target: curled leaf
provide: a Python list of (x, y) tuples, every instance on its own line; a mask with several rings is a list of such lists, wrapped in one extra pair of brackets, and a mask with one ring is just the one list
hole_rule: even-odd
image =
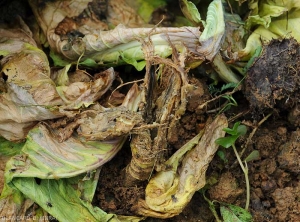
[(205, 185), (205, 173), (209, 164), (218, 148), (218, 145), (214, 142), (218, 138), (224, 136), (225, 133), (222, 129), (227, 126), (227, 119), (224, 115), (220, 115), (210, 124), (206, 127), (203, 133), (198, 135), (176, 152), (166, 163), (166, 165), (172, 168), (170, 170), (162, 171), (155, 175), (149, 182), (147, 186), (145, 200), (139, 201), (139, 208), (137, 212), (142, 215), (160, 218), (168, 218), (179, 214), (190, 201), (194, 193)]
[(182, 12), (185, 16), (188, 19), (192, 22), (199, 25), (202, 22), (200, 13), (199, 12), (197, 8), (194, 4), (193, 2), (185, 0), (180, 0), (179, 3), (180, 3), (180, 7)]

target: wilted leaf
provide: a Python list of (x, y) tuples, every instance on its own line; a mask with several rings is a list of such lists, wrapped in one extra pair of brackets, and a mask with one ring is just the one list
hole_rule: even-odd
[(121, 138), (105, 142), (93, 141), (95, 142), (87, 142), (81, 141), (77, 138), (70, 138), (66, 141), (59, 143), (54, 134), (52, 134), (46, 126), (40, 124), (30, 131), (27, 137), (27, 140), (22, 150), (21, 155), (14, 156), (8, 163), (8, 170), (6, 173), (10, 181), (14, 177), (22, 177), (55, 178), (65, 178), (75, 176), (87, 171), (94, 170), (108, 161), (117, 153), (122, 146), (125, 140)]
[(58, 86), (68, 86), (70, 84), (69, 81), (68, 72), (71, 67), (71, 64), (66, 65), (63, 69), (62, 69), (58, 71), (56, 79), (54, 80), (57, 87)]
[[(203, 53), (208, 60), (212, 60), (213, 58), (217, 53), (220, 47), (220, 44), (224, 35), (225, 30), (225, 26), (223, 10), (222, 3), (220, 0), (215, 0), (210, 3), (210, 4), (208, 8), (206, 22), (205, 28), (199, 39), (199, 40), (201, 44), (200, 53)], [(214, 54), (212, 54), (208, 52), (217, 52)]]
[[(94, 175), (92, 172), (108, 161), (119, 151), (126, 139), (127, 134), (118, 137), (112, 140), (103, 142), (99, 141), (88, 141), (82, 137), (74, 135), (65, 141), (61, 142), (57, 141), (56, 131), (43, 124), (39, 124), (30, 131), (20, 154), (13, 157), (7, 164), (5, 174), (6, 183), (11, 187), (19, 191), (27, 197), (28, 197), (60, 221), (120, 221), (115, 215), (107, 214), (100, 209), (91, 205), (91, 201), (95, 191), (98, 173)], [(140, 92), (137, 85), (134, 85), (128, 93), (124, 100), (122, 105), (131, 110), (137, 110), (140, 99)], [(138, 217), (122, 217), (124, 222), (132, 220), (137, 221), (142, 219)], [(3, 201), (13, 201), (7, 196), (3, 196)], [(91, 177), (95, 176), (95, 181), (82, 173), (87, 173)], [(36, 178), (42, 179), (38, 182)]]
[[(88, 138), (80, 137), (75, 135), (64, 141), (60, 142), (58, 139), (57, 132), (53, 129), (47, 127), (47, 125), (40, 123), (30, 131), (21, 153), (11, 159), (7, 165), (6, 178), (8, 182), (17, 177), (36, 177), (45, 179), (62, 178), (67, 178), (79, 175), (81, 173), (94, 170), (108, 161), (119, 151), (126, 139), (127, 133), (121, 134), (111, 140), (105, 141), (94, 140), (89, 142)], [(138, 101), (140, 101), (140, 93), (136, 85), (134, 85), (124, 100), (123, 105), (132, 110), (136, 110)]]
[[(214, 142), (218, 138), (224, 136), (225, 133), (222, 129), (227, 126), (227, 120), (224, 115), (220, 115), (210, 124), (205, 129), (202, 137), (200, 140), (201, 134), (198, 135), (176, 152), (165, 164), (173, 169), (159, 172), (150, 180), (147, 186), (145, 201), (140, 201), (139, 204), (138, 214), (160, 218), (166, 218), (174, 216), (180, 213), (189, 202), (191, 199), (194, 193), (205, 185), (205, 172), (210, 162), (218, 148), (218, 145)], [(179, 171), (177, 169), (182, 158), (181, 167)]]
[[(59, 1), (47, 2), (46, 7), (41, 7), (36, 0), (31, 0), (30, 2), (36, 17), (43, 21), (42, 26), (52, 49), (72, 61), (76, 61), (79, 57), (83, 55), (82, 60), (91, 59), (95, 61), (99, 64), (122, 64), (127, 61), (120, 59), (121, 55), (132, 63), (132, 61), (137, 61), (145, 60), (145, 56), (142, 49), (144, 42), (150, 41), (154, 49), (154, 55), (165, 57), (172, 55), (172, 48), (170, 43), (180, 52), (184, 51), (186, 47), (198, 60), (202, 61), (206, 59), (211, 60), (217, 52), (220, 46), (220, 42), (223, 36), (225, 28), (222, 5), (220, 0), (214, 0), (208, 9), (207, 24), (202, 34), (198, 27), (164, 28), (157, 27), (153, 28), (125, 28), (124, 23), (127, 27), (131, 25), (120, 19), (117, 27), (108, 31), (104, 31), (101, 28), (88, 30), (81, 30), (77, 24), (70, 28), (65, 35), (72, 31), (82, 33), (82, 35), (69, 40), (62, 40), (60, 34), (57, 34), (57, 26), (64, 20), (66, 16), (78, 16), (79, 12), (87, 6), (87, 2), (75, 0), (69, 1)], [(119, 7), (117, 1), (109, 1), (110, 6), (114, 11)], [(73, 8), (76, 2), (80, 2), (79, 8)], [(64, 7), (60, 7), (62, 3)]]
[(97, 100), (111, 87), (112, 83), (115, 78), (115, 73), (113, 68), (110, 68), (103, 72), (102, 73), (101, 78), (99, 78), (89, 82), (74, 82), (69, 85), (63, 85), (56, 87), (57, 92), (64, 103), (62, 104), (65, 109), (78, 109), (81, 107), (87, 107)]
[[(0, 29), (3, 35), (2, 37), (8, 40), (0, 42), (0, 50), (6, 50), (11, 46), (11, 52), (2, 57), (0, 61), (2, 70), (1, 71), (2, 75), (8, 77), (4, 83), (5, 91), (0, 96), (1, 101), (0, 106), (0, 135), (11, 141), (16, 141), (24, 139), (31, 128), (39, 121), (57, 118), (64, 116), (71, 116), (75, 114), (77, 109), (83, 106), (88, 106), (101, 97), (110, 87), (115, 77), (114, 70), (111, 68), (103, 72), (103, 75), (99, 78), (89, 82), (74, 82), (68, 85), (69, 80), (67, 74), (70, 65), (66, 66), (61, 72), (58, 82), (61, 86), (57, 87), (54, 82), (50, 77), (50, 68), (48, 59), (45, 53), (36, 47), (34, 41), (25, 33), (20, 31), (15, 33), (11, 30), (4, 31)], [(16, 33), (20, 34), (18, 39)]]
[(134, 111), (129, 110), (124, 107), (120, 106), (115, 108), (108, 108), (100, 107), (94, 110), (88, 110), (81, 113), (81, 117), (78, 121), (78, 127), (77, 131), (79, 135), (84, 137), (87, 140), (106, 140), (114, 138), (121, 136), (126, 135), (132, 130), (135, 125), (142, 122), (143, 120), (140, 114), (139, 114)]

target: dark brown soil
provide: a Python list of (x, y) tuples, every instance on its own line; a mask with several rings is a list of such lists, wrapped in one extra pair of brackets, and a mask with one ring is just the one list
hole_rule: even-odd
[(281, 40), (273, 40), (264, 48), (263, 53), (255, 62), (253, 66), (249, 69), (247, 78), (246, 79), (246, 84), (245, 97), (249, 100), (251, 107), (259, 110), (263, 110), (267, 108), (278, 108), (282, 110), (290, 110), (293, 106), (299, 102), (299, 98), (300, 90), (299, 91), (300, 81), (299, 71), (300, 65), (300, 50), (299, 43), (294, 39), (285, 39)]

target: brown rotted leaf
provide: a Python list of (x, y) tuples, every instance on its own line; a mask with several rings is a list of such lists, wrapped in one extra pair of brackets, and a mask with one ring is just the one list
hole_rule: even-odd
[(83, 112), (79, 121), (78, 120), (79, 126), (77, 130), (78, 134), (84, 137), (88, 140), (105, 140), (110, 139), (124, 135), (128, 134), (132, 130), (134, 126), (143, 121), (141, 115), (133, 111), (128, 110), (125, 106), (121, 106), (116, 108), (108, 108), (100, 107), (96, 110), (88, 110)]
[(88, 82), (73, 82), (68, 85), (56, 86), (55, 82), (51, 79), (48, 59), (44, 52), (37, 48), (33, 40), (27, 33), (20, 30), (1, 30), (3, 40), (0, 44), (0, 51), (3, 56), (0, 61), (3, 93), (0, 96), (0, 135), (9, 140), (21, 140), (25, 138), (29, 130), (39, 121), (67, 116), (74, 116), (82, 106), (87, 106), (100, 98), (110, 87), (115, 77), (113, 67), (105, 71), (98, 78)]

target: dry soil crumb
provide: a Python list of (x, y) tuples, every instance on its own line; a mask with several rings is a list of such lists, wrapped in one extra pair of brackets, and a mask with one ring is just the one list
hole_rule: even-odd
[(210, 199), (228, 203), (233, 203), (236, 199), (237, 197), (243, 193), (243, 189), (239, 188), (239, 184), (237, 183), (236, 179), (232, 174), (231, 172), (227, 172), (223, 174), (222, 174), (217, 184), (211, 188), (209, 190)]
[(291, 137), (289, 141), (284, 144), (280, 147), (281, 151), (277, 158), (279, 163), (280, 168), (284, 169), (284, 170), (299, 174), (300, 172), (300, 130), (298, 130), (291, 133)]
[(274, 201), (275, 205), (275, 207), (271, 209), (272, 213), (274, 213), (274, 221), (278, 221), (282, 222), (287, 221), (300, 221), (300, 183), (299, 181), (295, 187), (287, 187), (282, 189), (280, 188), (275, 190), (271, 195)]

